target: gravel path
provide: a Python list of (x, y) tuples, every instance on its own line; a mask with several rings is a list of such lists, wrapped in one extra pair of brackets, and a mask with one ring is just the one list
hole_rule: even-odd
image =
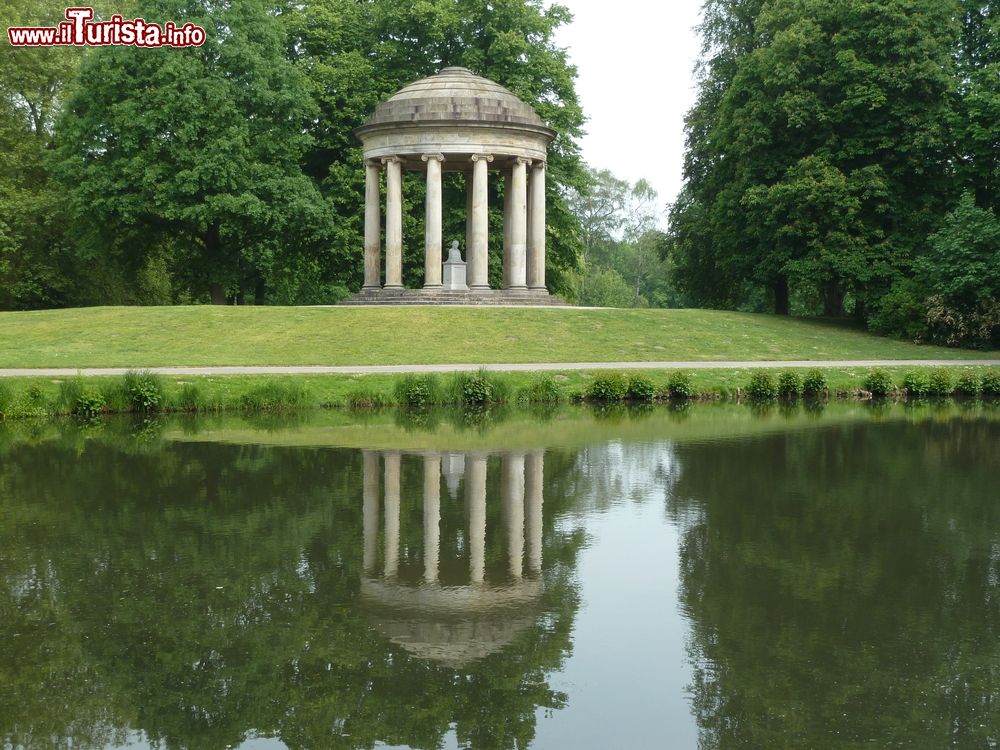
[[(1000, 360), (850, 360), (828, 361), (777, 361), (625, 362), (493, 364), (389, 365), (377, 366), (227, 366), (205, 367), (161, 367), (143, 368), (165, 376), (252, 375), (289, 375), (431, 373), (484, 370), (504, 372), (603, 370), (748, 369), (882, 367), (905, 366), (999, 366)], [(36, 369), (0, 369), (0, 377), (70, 377), (78, 374), (84, 376), (114, 376), (124, 374), (130, 368), (40, 368)]]

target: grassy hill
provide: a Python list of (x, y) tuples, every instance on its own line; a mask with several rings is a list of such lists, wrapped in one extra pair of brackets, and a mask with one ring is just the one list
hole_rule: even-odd
[(358, 365), (543, 362), (924, 359), (944, 358), (963, 360), (1000, 357), (999, 352), (979, 352), (918, 345), (873, 336), (853, 327), (821, 321), (707, 310), (629, 310), (481, 308), (309, 308), (188, 306), (141, 308), (97, 308), (0, 314), (0, 367), (127, 367), (237, 365)]

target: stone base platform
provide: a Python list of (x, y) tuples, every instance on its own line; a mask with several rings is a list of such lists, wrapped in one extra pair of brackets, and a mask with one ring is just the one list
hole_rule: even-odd
[(341, 305), (441, 305), (514, 306), (570, 306), (565, 301), (552, 295), (545, 290), (500, 290), (460, 291), (416, 289), (364, 289), (339, 303)]

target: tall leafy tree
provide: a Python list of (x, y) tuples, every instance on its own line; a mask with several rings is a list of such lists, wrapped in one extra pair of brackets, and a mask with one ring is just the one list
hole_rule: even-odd
[(978, 205), (1000, 213), (1000, 2), (996, 0), (961, 0), (962, 35), (956, 58), (956, 114), (953, 127), (960, 174), (963, 179), (963, 187), (973, 190)]
[(671, 257), (678, 278), (693, 303), (712, 306), (736, 306), (745, 300), (747, 285), (739, 251), (739, 237), (733, 217), (716, 205), (721, 195), (731, 191), (737, 164), (726, 155), (728, 146), (715, 132), (723, 103), (731, 92), (740, 64), (761, 42), (755, 29), (764, 0), (705, 0), (699, 29), (703, 41), (700, 59), (696, 67), (698, 86), (696, 102), (685, 118), (684, 186), (670, 211), (670, 237), (664, 248)]
[(218, 304), (251, 290), (259, 302), (268, 289), (295, 289), (317, 275), (329, 211), (299, 162), (312, 142), (305, 126), (317, 117), (304, 76), (286, 57), (287, 45), (283, 26), (273, 5), (265, 0), (219, 3), (205, 1), (147, 0), (135, 10), (150, 20), (191, 21), (205, 27), (209, 37), (203, 48), (138, 50), (130, 48), (105, 48), (89, 56), (58, 128), (61, 178), (71, 194), (72, 208), (82, 230), (81, 257), (109, 259), (135, 278), (154, 261), (166, 262), (195, 298), (204, 295)]
[[(5, 35), (0, 44), (0, 310), (62, 305), (74, 300), (75, 269), (66, 232), (66, 224), (60, 191), (51, 178), (48, 155), (52, 140), (54, 121), (60, 109), (67, 84), (75, 77), (81, 54), (76, 48), (12, 48)], [(48, 0), (12, 0), (5, 7), (5, 17), (20, 25), (52, 25), (62, 17), (66, 5)]]
[[(859, 314), (870, 299), (879, 297), (895, 277), (906, 274), (948, 202), (952, 189), (947, 136), (954, 50), (957, 42), (956, 3), (936, 0), (769, 0), (759, 6), (749, 44), (731, 46), (733, 61), (724, 69), (731, 77), (704, 77), (702, 101), (718, 102), (707, 120), (697, 106), (689, 119), (689, 154), (686, 191), (674, 209), (674, 249), (682, 277), (694, 296), (710, 303), (736, 303), (741, 293), (740, 282), (771, 291), (775, 312), (788, 313), (791, 292), (822, 301), (825, 313), (839, 314), (846, 292), (855, 297)], [(723, 285), (725, 292), (712, 290), (712, 283)]]

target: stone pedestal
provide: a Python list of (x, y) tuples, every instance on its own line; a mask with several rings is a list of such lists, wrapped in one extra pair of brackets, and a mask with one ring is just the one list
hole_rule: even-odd
[(454, 241), (450, 250), (448, 259), (443, 265), (443, 289), (450, 291), (468, 291), (466, 271), (466, 262), (462, 260), (458, 248), (458, 242)]

